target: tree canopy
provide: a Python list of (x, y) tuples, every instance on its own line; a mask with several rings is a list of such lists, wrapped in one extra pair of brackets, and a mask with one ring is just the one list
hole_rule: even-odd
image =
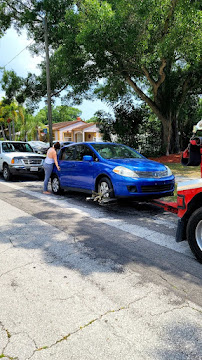
[[(63, 89), (67, 89), (67, 99), (72, 97), (79, 102), (83, 96), (90, 97), (94, 96), (112, 103), (134, 96), (146, 103), (162, 123), (163, 131), (163, 140), (167, 155), (171, 150), (179, 151), (179, 125), (182, 118), (184, 104), (190, 96), (200, 94), (201, 70), (201, 51), (202, 45), (201, 14), (199, 2), (195, 0), (105, 0), (84, 0), (80, 1), (54, 0), (28, 1), (3, 0), (1, 10), (19, 29), (25, 26), (29, 35), (36, 41), (33, 50), (39, 52), (43, 43), (43, 18), (45, 14), (48, 20), (49, 40), (51, 47), (51, 87), (53, 95), (58, 95)], [(45, 79), (45, 67), (42, 63), (41, 85)], [(0, 21), (4, 18), (1, 13)], [(173, 137), (176, 141), (172, 141)]]

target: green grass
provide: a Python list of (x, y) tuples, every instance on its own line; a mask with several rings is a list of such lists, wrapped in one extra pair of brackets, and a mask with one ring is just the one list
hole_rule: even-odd
[[(195, 167), (193, 166), (184, 166), (179, 163), (165, 163), (171, 170), (175, 176), (182, 176), (186, 178), (187, 176), (187, 180), (190, 178), (201, 178), (200, 166)], [(161, 199), (165, 201), (176, 202), (177, 200), (177, 184), (175, 184), (175, 187), (174, 194), (175, 195), (163, 198)]]
[(201, 176), (200, 170), (200, 166), (195, 166), (197, 167), (191, 166), (184, 166), (179, 163), (165, 163), (172, 171), (175, 176), (181, 176), (189, 178), (191, 177), (196, 178), (200, 178)]

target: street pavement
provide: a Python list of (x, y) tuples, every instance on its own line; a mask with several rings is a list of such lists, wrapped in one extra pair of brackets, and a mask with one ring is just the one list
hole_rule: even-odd
[(124, 208), (115, 207), (110, 210), (70, 198), (42, 194), (42, 182), (8, 183), (0, 181), (0, 358), (22, 360), (89, 360), (94, 359), (101, 360), (202, 360), (202, 275), (201, 266), (194, 258), (186, 242), (175, 244), (176, 220), (175, 216), (144, 205), (141, 213), (137, 207), (123, 215)]

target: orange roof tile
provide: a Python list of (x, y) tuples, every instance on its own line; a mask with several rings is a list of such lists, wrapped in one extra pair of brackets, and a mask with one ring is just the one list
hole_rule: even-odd
[(52, 125), (52, 129), (54, 130), (58, 130), (62, 128), (66, 127), (70, 125), (76, 124), (78, 122), (85, 122), (82, 120), (73, 120), (75, 121), (70, 121), (55, 123)]
[(77, 131), (78, 130), (82, 130), (91, 126), (96, 125), (95, 123), (88, 123), (77, 127), (73, 129), (71, 129)]

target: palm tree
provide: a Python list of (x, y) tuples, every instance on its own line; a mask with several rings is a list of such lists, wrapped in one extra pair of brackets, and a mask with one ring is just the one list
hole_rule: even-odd
[(0, 101), (0, 122), (1, 132), (3, 136), (4, 140), (6, 140), (5, 130), (6, 124), (5, 126), (6, 122), (6, 118), (7, 112), (4, 105), (2, 101)]

